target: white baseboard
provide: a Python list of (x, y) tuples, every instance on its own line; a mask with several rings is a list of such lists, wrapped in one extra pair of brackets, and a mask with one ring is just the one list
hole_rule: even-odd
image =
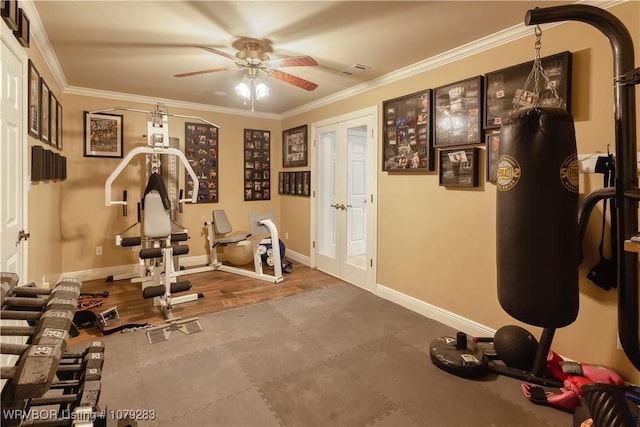
[[(138, 273), (140, 266), (139, 264), (117, 266), (63, 273), (62, 277), (72, 277), (84, 281), (95, 280), (115, 276), (134, 275)], [(206, 265), (210, 262), (209, 255), (201, 255), (197, 256), (180, 256), (180, 265), (187, 268)], [(310, 265), (310, 258), (288, 249), (287, 248), (285, 257), (308, 266)]]
[(426, 317), (435, 320), (459, 331), (464, 332), (472, 336), (494, 336), (495, 330), (476, 322), (441, 308), (425, 302), (392, 289), (379, 284), (377, 284), (375, 293), (379, 296)]

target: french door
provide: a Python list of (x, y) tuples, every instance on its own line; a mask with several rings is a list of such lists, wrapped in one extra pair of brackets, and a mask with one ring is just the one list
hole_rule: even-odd
[(371, 290), (375, 289), (376, 211), (374, 203), (376, 199), (377, 147), (376, 129), (377, 109), (373, 107), (336, 118), (314, 124), (312, 129), (315, 146), (315, 183), (313, 238), (314, 245), (313, 250), (314, 265), (319, 269), (361, 287)]

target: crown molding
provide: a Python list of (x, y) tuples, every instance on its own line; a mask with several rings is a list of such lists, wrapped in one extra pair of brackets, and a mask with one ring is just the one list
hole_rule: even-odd
[[(93, 97), (97, 97), (136, 102), (148, 102), (152, 104), (163, 102), (168, 106), (212, 112), (216, 113), (281, 120), (331, 104), (448, 64), (531, 35), (531, 27), (522, 23), (416, 63), (392, 72), (371, 81), (363, 83), (285, 112), (281, 114), (252, 112), (238, 109), (218, 107), (207, 104), (200, 104), (168, 99), (162, 100), (154, 98), (86, 88), (69, 86), (61, 66), (54, 52), (32, 0), (25, 0), (20, 3), (30, 19), (32, 36), (55, 80), (63, 93)], [(606, 1), (592, 0), (576, 1), (577, 4), (593, 5), (603, 9), (607, 9), (625, 3), (631, 0), (610, 0)], [(568, 21), (545, 24), (546, 29), (561, 25)]]

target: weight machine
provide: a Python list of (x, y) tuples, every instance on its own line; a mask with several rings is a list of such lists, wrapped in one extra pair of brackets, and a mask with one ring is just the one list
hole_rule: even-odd
[[(153, 111), (116, 107), (91, 112), (96, 113), (118, 110), (146, 113), (147, 118), (147, 145), (132, 149), (123, 159), (107, 179), (105, 185), (105, 206), (121, 205), (126, 217), (128, 204), (126, 189), (121, 200), (112, 200), (112, 186), (114, 181), (137, 155), (146, 155), (147, 183), (142, 202), (143, 218), (143, 228), (141, 237), (122, 237), (122, 235), (140, 223), (140, 209), (138, 209), (138, 221), (116, 237), (116, 245), (121, 246), (142, 246), (139, 252), (140, 262), (140, 270), (137, 277), (132, 280), (141, 282), (143, 298), (154, 298), (154, 305), (160, 307), (165, 316), (167, 324), (148, 329), (147, 333), (150, 343), (168, 339), (172, 330), (179, 330), (187, 334), (202, 330), (197, 318), (181, 320), (171, 314), (174, 305), (197, 300), (204, 295), (194, 293), (176, 297), (172, 295), (190, 290), (192, 284), (188, 281), (177, 282), (177, 256), (187, 254), (189, 249), (187, 245), (178, 243), (188, 239), (188, 231), (174, 221), (176, 206), (181, 213), (184, 203), (196, 203), (199, 183), (198, 178), (183, 152), (177, 148), (171, 147), (168, 129), (168, 116), (199, 120), (218, 128), (219, 126), (202, 118), (168, 113), (163, 103), (158, 103)], [(171, 156), (180, 160), (193, 183), (190, 197), (184, 198), (182, 189), (177, 196), (177, 167)], [(161, 175), (161, 159), (162, 155), (167, 155), (171, 185), (167, 188)]]

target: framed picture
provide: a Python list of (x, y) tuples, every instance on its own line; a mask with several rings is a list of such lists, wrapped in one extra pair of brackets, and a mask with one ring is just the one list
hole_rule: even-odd
[(40, 79), (40, 99), (39, 101), (41, 118), (40, 123), (40, 138), (42, 142), (50, 143), (50, 116), (49, 105), (50, 91), (48, 86), (42, 77)]
[(30, 59), (28, 62), (28, 80), (29, 84), (28, 101), (28, 134), (36, 138), (40, 138), (41, 125), (40, 108), (40, 79), (41, 77), (37, 69)]
[(308, 161), (307, 160), (308, 144), (307, 139), (307, 125), (303, 125), (298, 127), (283, 131), (282, 143), (283, 145), (283, 167), (300, 167), (307, 166)]
[(56, 127), (57, 131), (57, 147), (61, 152), (63, 149), (63, 109), (61, 105), (58, 100), (56, 103), (56, 107), (57, 115), (56, 113), (57, 123)]
[(439, 155), (439, 185), (447, 187), (474, 187), (478, 186), (478, 160), (479, 150), (476, 146), (471, 148), (466, 148), (447, 150), (440, 150)]
[(304, 171), (303, 174), (303, 180), (302, 195), (306, 197), (310, 197), (311, 191), (311, 171)]
[(17, 0), (0, 0), (1, 8), (1, 14), (3, 19), (9, 28), (13, 31), (18, 30), (19, 23), (18, 19), (19, 9)]
[(291, 172), (290, 174), (289, 172), (290, 177), (289, 182), (290, 183), (289, 190), (289, 194), (292, 195), (296, 195), (297, 187), (297, 175), (295, 172)]
[(194, 189), (194, 183), (189, 174), (185, 171), (187, 193), (188, 197), (192, 197), (194, 191), (197, 191), (197, 199), (198, 203), (215, 203), (219, 202), (218, 180), (219, 148), (219, 130), (217, 127), (203, 123), (191, 123), (187, 122), (185, 125), (185, 154), (194, 171), (199, 178), (199, 189)]
[(418, 171), (434, 171), (433, 146), (431, 139), (431, 89), (419, 92), (389, 100), (383, 102), (383, 171), (401, 170)]
[(98, 157), (123, 158), (123, 115), (96, 113), (91, 113), (84, 111), (84, 157)]
[(488, 133), (485, 135), (486, 149), (486, 181), (496, 184), (497, 180), (497, 164), (499, 144), (500, 132), (494, 132), (492, 133)]
[(30, 22), (26, 14), (22, 8), (18, 8), (18, 28), (14, 30), (14, 35), (20, 44), (24, 47), (29, 47), (30, 39)]
[(50, 91), (49, 101), (50, 123), (49, 127), (50, 137), (50, 145), (58, 149), (58, 132), (57, 127), (58, 123), (57, 114), (57, 105), (58, 101), (54, 94)]
[(290, 190), (290, 183), (291, 179), (290, 177), (290, 173), (286, 172), (285, 171), (283, 178), (283, 190), (282, 194), (289, 194)]
[[(487, 129), (500, 127), (504, 118), (515, 109), (531, 106), (534, 101), (534, 81), (530, 82), (528, 88), (524, 87), (533, 67), (533, 61), (524, 63), (485, 74), (485, 112), (484, 125)], [(571, 83), (572, 53), (567, 51), (554, 55), (545, 57), (541, 59), (542, 66), (549, 78), (549, 83), (542, 77), (540, 82), (541, 86), (540, 101), (540, 106), (554, 106), (564, 108), (569, 112), (571, 111)], [(555, 88), (560, 100), (558, 104), (551, 87)]]
[(471, 78), (434, 89), (434, 125), (435, 129), (434, 142), (435, 147), (444, 147), (482, 143), (482, 116), (481, 111), (482, 103), (481, 99), (482, 93), (482, 75)]
[(270, 131), (264, 130), (244, 129), (244, 201), (265, 200), (270, 200)]

